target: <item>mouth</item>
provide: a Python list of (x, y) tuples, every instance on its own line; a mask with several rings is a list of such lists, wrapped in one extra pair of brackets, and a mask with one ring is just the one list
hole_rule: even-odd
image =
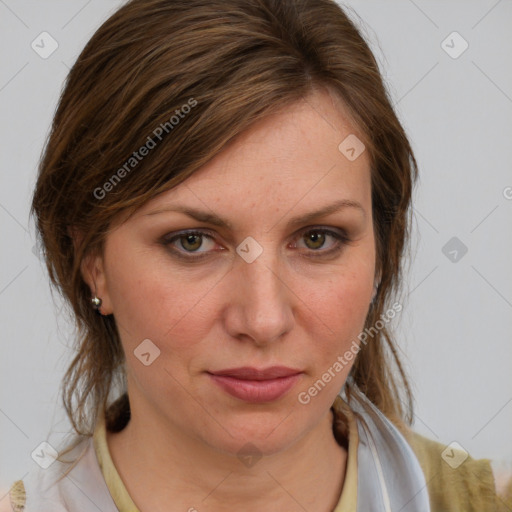
[(264, 369), (260, 369), (249, 367), (234, 368), (211, 372), (207, 372), (211, 379), (225, 392), (234, 397), (246, 402), (253, 403), (258, 403), (271, 402), (277, 400), (285, 395), (297, 382), (303, 373), (301, 370), (280, 366), (275, 366)]

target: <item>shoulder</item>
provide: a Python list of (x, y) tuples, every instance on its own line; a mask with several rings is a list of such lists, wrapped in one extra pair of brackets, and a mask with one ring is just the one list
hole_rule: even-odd
[(490, 461), (486, 459), (474, 460), (460, 445), (454, 444), (446, 445), (423, 436), (411, 430), (407, 436), (407, 440), (415, 453), (424, 473), (431, 502), (432, 512), (444, 510), (459, 510), (480, 512), (495, 511), (497, 502), (495, 483)]
[(65, 460), (58, 458), (44, 468), (34, 465), (26, 477), (13, 483), (10, 489), (9, 494), (1, 503), (0, 512), (85, 512), (101, 510), (105, 512), (113, 512), (117, 510), (102, 475), (94, 450), (92, 438), (87, 438), (79, 443), (70, 451)]
[[(63, 512), (67, 510), (62, 502), (62, 492), (66, 485), (62, 483), (78, 464), (87, 450), (88, 441), (76, 440), (70, 448), (54, 455), (50, 450), (45, 451), (42, 447), (41, 456), (41, 464), (32, 464), (28, 474), (21, 480), (17, 480), (12, 484), (6, 497), (1, 503), (0, 512), (30, 512), (34, 510), (42, 511), (51, 510), (55, 512)], [(70, 459), (63, 457), (67, 453)]]

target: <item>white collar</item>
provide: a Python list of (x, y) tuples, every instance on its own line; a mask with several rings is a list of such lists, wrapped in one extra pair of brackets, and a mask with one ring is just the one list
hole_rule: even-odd
[(346, 401), (353, 412), (357, 423), (359, 437), (358, 450), (358, 479), (357, 512), (430, 512), (429, 498), (425, 477), (418, 460), (408, 443), (400, 432), (384, 415), (357, 387), (349, 377), (351, 388), (349, 401), (345, 395), (345, 385), (339, 395)]

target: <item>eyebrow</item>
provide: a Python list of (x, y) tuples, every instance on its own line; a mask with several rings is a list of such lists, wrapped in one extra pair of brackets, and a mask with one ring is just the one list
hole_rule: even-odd
[[(288, 221), (287, 226), (291, 227), (307, 223), (316, 219), (327, 216), (347, 208), (352, 208), (360, 211), (366, 218), (366, 212), (362, 205), (358, 202), (346, 199), (342, 199), (319, 209), (292, 218)], [(169, 206), (156, 209), (145, 214), (145, 216), (153, 215), (166, 212), (176, 212), (185, 214), (196, 220), (214, 225), (220, 227), (232, 230), (234, 226), (228, 220), (224, 219), (213, 213), (178, 204), (178, 205)]]

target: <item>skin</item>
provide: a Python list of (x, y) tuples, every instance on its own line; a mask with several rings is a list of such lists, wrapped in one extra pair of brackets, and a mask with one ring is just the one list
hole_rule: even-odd
[[(318, 90), (309, 97), (254, 125), (185, 182), (147, 202), (132, 218), (113, 229), (107, 236), (104, 253), (84, 263), (84, 277), (103, 302), (101, 314), (114, 314), (124, 346), (132, 419), (122, 432), (107, 435), (107, 442), (115, 465), (131, 497), (141, 510), (226, 511), (238, 506), (245, 511), (331, 511), (338, 502), (345, 475), (347, 453), (333, 438), (331, 407), (351, 368), (348, 364), (306, 406), (298, 401), (298, 394), (313, 385), (351, 345), (363, 328), (372, 295), (375, 278), (375, 241), (372, 223), (370, 165), (366, 150), (352, 163), (337, 148), (349, 134), (360, 134), (341, 102), (324, 90)], [(303, 374), (291, 390), (274, 402), (251, 404), (226, 394), (205, 372), (243, 366), (262, 368), (280, 365), (301, 369)], [(218, 215), (232, 223), (231, 229), (202, 222), (176, 212), (148, 213), (180, 203)], [(358, 202), (362, 208), (346, 207), (330, 215), (290, 227), (287, 221), (342, 199)], [(160, 355), (146, 367), (133, 353), (144, 339), (149, 339), (160, 349)], [(263, 248), (262, 254), (249, 264), (235, 250), (249, 235)], [(250, 441), (263, 457), (250, 468), (243, 464), (236, 453)], [(209, 237), (161, 243), (162, 237), (193, 229), (208, 230)], [(347, 233), (351, 240), (344, 243), (327, 234), (325, 238), (312, 227)], [(187, 257), (200, 252), (207, 257), (192, 263), (175, 256), (171, 248)], [(324, 253), (337, 247), (341, 250), (330, 255)]]

